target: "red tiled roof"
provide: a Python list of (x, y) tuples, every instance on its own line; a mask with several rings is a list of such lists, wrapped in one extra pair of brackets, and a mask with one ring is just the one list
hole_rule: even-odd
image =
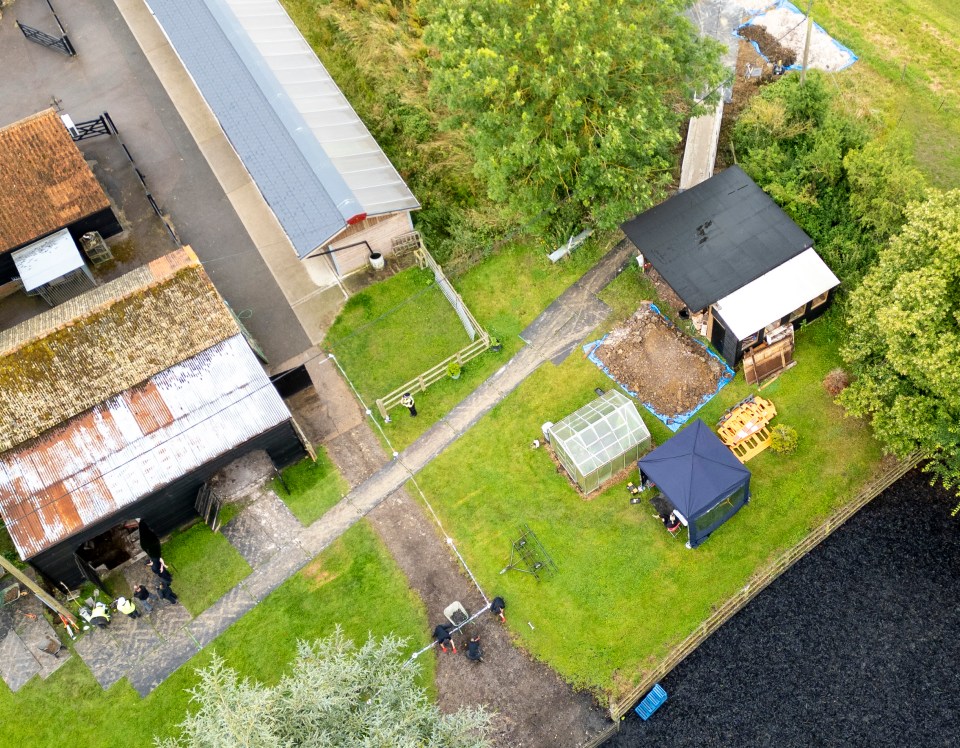
[(0, 252), (12, 250), (110, 206), (109, 200), (57, 114), (52, 109), (44, 111), (0, 129)]

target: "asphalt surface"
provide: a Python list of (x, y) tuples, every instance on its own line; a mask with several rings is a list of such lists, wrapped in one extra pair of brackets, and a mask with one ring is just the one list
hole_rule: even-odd
[(618, 736), (605, 744), (608, 748), (634, 746), (864, 746), (956, 746), (960, 739), (960, 521), (949, 516), (958, 499), (953, 493), (929, 486), (927, 476), (915, 471), (887, 490), (762, 593), (661, 682), (669, 699), (645, 724), (631, 710)]

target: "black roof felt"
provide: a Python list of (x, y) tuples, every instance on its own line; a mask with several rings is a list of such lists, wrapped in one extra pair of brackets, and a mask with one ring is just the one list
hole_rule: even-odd
[(733, 166), (698, 185), (675, 196), (623, 224), (621, 229), (691, 310), (698, 310), (706, 307), (761, 276), (812, 246), (813, 242), (739, 166)]

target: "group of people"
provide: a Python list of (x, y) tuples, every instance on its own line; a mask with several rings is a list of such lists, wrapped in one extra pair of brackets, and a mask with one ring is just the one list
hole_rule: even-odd
[(178, 604), (178, 597), (171, 589), (172, 576), (162, 557), (149, 558), (146, 564), (158, 579), (155, 586), (156, 592), (149, 590), (146, 585), (136, 584), (133, 589), (132, 600), (121, 596), (116, 600), (116, 609), (131, 618), (138, 618), (141, 614), (137, 604), (147, 613), (152, 612), (153, 606), (163, 599), (173, 605)]
[[(440, 624), (434, 630), (433, 635), (444, 654), (451, 650), (454, 654), (458, 653), (456, 645), (452, 638), (453, 627), (446, 624)], [(466, 655), (470, 661), (483, 662), (483, 653), (481, 647), (481, 638), (479, 633), (473, 633), (467, 644)], [(505, 600), (500, 596), (494, 598), (490, 605), (490, 612), (505, 623)]]

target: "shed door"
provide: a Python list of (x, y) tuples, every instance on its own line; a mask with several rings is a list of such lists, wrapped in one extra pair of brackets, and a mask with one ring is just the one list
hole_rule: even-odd
[(712, 320), (711, 343), (717, 351), (724, 352), (724, 343), (726, 335), (726, 330), (720, 319), (716, 315), (712, 315)]
[(99, 575), (91, 564), (84, 559), (78, 554), (74, 552), (74, 560), (82, 575), (90, 582), (103, 591), (107, 591)]

